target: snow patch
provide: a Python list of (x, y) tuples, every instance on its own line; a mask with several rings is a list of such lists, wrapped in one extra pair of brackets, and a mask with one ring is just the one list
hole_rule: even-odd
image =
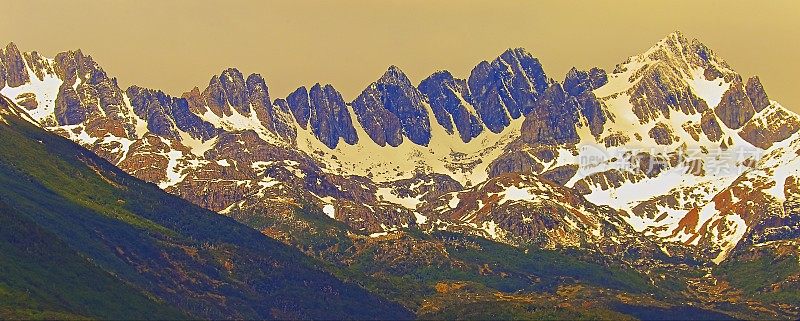
[(327, 204), (323, 206), (323, 212), (332, 219), (335, 219), (335, 215), (336, 211), (335, 207), (331, 204)]

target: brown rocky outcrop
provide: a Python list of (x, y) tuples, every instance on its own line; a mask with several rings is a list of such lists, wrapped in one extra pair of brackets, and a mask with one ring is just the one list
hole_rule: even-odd
[(720, 125), (715, 114), (710, 109), (702, 114), (701, 121), (701, 128), (703, 133), (707, 136), (710, 141), (714, 142), (719, 141), (722, 137), (722, 130)]
[(648, 131), (648, 136), (654, 139), (657, 144), (662, 145), (670, 145), (678, 138), (674, 136), (672, 130), (668, 126), (663, 123), (659, 122)]
[(750, 99), (753, 106), (756, 111), (759, 112), (765, 108), (770, 105), (769, 99), (761, 83), (759, 78), (756, 76), (752, 76), (754, 77), (749, 78), (746, 84), (746, 90), (747, 94)]
[(737, 79), (722, 96), (722, 99), (714, 111), (724, 125), (732, 129), (739, 129), (748, 121), (753, 117), (756, 111), (750, 99), (747, 95), (740, 79)]

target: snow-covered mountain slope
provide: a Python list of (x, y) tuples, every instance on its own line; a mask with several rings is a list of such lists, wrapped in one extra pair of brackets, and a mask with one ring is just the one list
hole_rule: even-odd
[[(578, 126), (574, 140), (564, 143), (522, 141), (512, 145), (501, 158), (516, 162), (531, 161), (530, 171), (541, 173), (578, 191), (594, 204), (607, 205), (628, 213), (624, 218), (635, 229), (661, 242), (676, 242), (699, 247), (702, 251), (713, 253), (714, 262), (722, 261), (750, 226), (757, 224), (757, 219), (747, 223), (731, 215), (718, 230), (699, 231), (711, 212), (715, 198), (738, 180), (740, 174), (747, 171), (768, 152), (763, 149), (792, 139), (788, 137), (800, 130), (800, 117), (768, 99), (756, 76), (745, 82), (725, 62), (697, 40), (688, 41), (681, 33), (673, 33), (642, 54), (628, 59), (609, 75), (607, 83), (592, 91), (602, 104), (607, 119), (600, 134)], [(701, 223), (691, 233), (685, 234), (687, 222), (697, 221), (698, 209), (708, 209), (700, 213)], [(704, 237), (710, 241), (699, 242)]]
[[(22, 53), (11, 43), (0, 54), (0, 93), (13, 98), (37, 124), (85, 146), (130, 173), (204, 207), (235, 217), (243, 212), (292, 217), (294, 209), (311, 206), (365, 234), (382, 233), (413, 225), (431, 228), (461, 228), (510, 243), (536, 243), (547, 246), (576, 246), (644, 236), (663, 245), (688, 247), (719, 263), (767, 217), (716, 208), (723, 195), (755, 173), (763, 157), (788, 146), (800, 128), (800, 118), (768, 97), (756, 76), (745, 80), (710, 49), (676, 31), (643, 53), (627, 59), (610, 73), (596, 67), (588, 71), (571, 70), (561, 83), (548, 77), (538, 60), (522, 49), (509, 49), (494, 60), (479, 63), (464, 80), (442, 70), (415, 84), (395, 65), (348, 103), (331, 84), (299, 88), (286, 98), (272, 99), (263, 76), (228, 69), (211, 79), (205, 89), (195, 88), (178, 98), (157, 90), (133, 86), (124, 90), (92, 58), (79, 51), (64, 52), (49, 60), (34, 52)], [(792, 162), (778, 163), (777, 168), (797, 166)], [(475, 203), (452, 201), (463, 196)]]

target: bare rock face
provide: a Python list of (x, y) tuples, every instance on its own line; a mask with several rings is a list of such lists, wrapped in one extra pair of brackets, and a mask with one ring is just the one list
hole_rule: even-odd
[[(268, 87), (263, 77), (258, 74), (252, 74), (247, 77), (246, 84), (246, 94), (249, 104), (251, 112), (255, 112), (256, 116), (264, 127), (281, 137), (289, 141), (294, 141), (297, 135), (291, 113), (287, 105), (273, 104), (270, 97)], [(243, 111), (248, 108), (242, 108)]]
[(708, 109), (706, 102), (695, 95), (686, 83), (677, 69), (664, 62), (660, 61), (642, 70), (642, 80), (637, 83), (628, 91), (634, 114), (639, 118), (640, 123), (644, 124), (662, 116), (669, 119), (671, 111), (679, 111), (688, 115), (700, 113)]
[(759, 78), (756, 76), (752, 76), (754, 77), (749, 78), (746, 85), (746, 89), (747, 95), (750, 99), (753, 106), (756, 112), (760, 112), (765, 108), (770, 105), (769, 99), (761, 83)]
[(31, 52), (27, 52), (23, 54), (24, 58), (28, 63), (30, 68), (33, 72), (36, 77), (40, 80), (44, 80), (44, 77), (48, 74), (54, 74), (54, 66), (36, 51)]
[(610, 147), (621, 146), (626, 144), (630, 141), (630, 137), (622, 132), (613, 132), (603, 138), (602, 142), (605, 147)]
[(2, 67), (4, 82), (0, 82), (2, 89), (6, 85), (13, 88), (23, 85), (29, 81), (30, 77), (27, 71), (25, 61), (22, 55), (14, 43), (12, 42), (7, 45), (4, 50), (0, 51), (0, 59)]
[[(800, 177), (790, 176), (785, 179), (784, 184), (784, 197), (787, 202), (793, 202), (797, 205), (800, 205)], [(786, 209), (786, 213), (796, 214), (800, 215), (800, 206), (797, 207), (793, 206)]]
[(175, 98), (165, 94), (161, 91), (143, 88), (136, 86), (130, 86), (126, 92), (133, 109), (137, 116), (146, 121), (148, 130), (152, 133), (159, 136), (176, 140), (181, 140), (178, 129), (188, 133), (193, 137), (205, 141), (219, 134), (219, 130), (190, 111), (188, 101), (183, 98)]
[(571, 96), (578, 96), (585, 92), (599, 88), (608, 82), (608, 77), (605, 70), (595, 67), (588, 71), (582, 71), (573, 67), (567, 74), (563, 83), (564, 90)]
[(663, 123), (659, 122), (654, 127), (650, 129), (648, 133), (650, 137), (654, 139), (657, 144), (662, 145), (670, 145), (674, 142), (676, 138), (673, 134), (672, 130), (668, 126)]
[(527, 114), (522, 126), (521, 139), (529, 144), (555, 145), (564, 144), (576, 144), (580, 139), (576, 129), (587, 123), (593, 135), (602, 133), (606, 118), (603, 107), (591, 91), (584, 91), (574, 96), (564, 91), (560, 84), (555, 83), (543, 93), (534, 104), (531, 112)]
[(340, 93), (332, 85), (325, 85), (315, 84), (309, 92), (305, 87), (300, 87), (286, 98), (286, 104), (300, 126), (304, 128), (310, 126), (312, 133), (323, 143), (333, 150), (338, 144), (341, 137), (345, 143), (352, 145), (357, 143), (358, 139), (350, 113)]
[(745, 91), (744, 86), (738, 78), (737, 81), (731, 84), (729, 89), (724, 93), (721, 101), (715, 110), (716, 114), (719, 118), (728, 128), (735, 129), (739, 129), (748, 121), (753, 117), (756, 111), (750, 99)]
[(210, 81), (208, 86), (201, 95), (201, 102), (211, 110), (216, 115), (220, 117), (233, 115), (229, 106), (228, 106), (224, 88), (221, 83), (219, 76), (214, 75)]
[(0, 89), (2, 89), (6, 87), (6, 72), (4, 64), (1, 58), (0, 60)]
[(509, 115), (513, 120), (527, 114), (534, 108), (534, 103), (554, 82), (547, 77), (539, 61), (521, 48), (507, 50), (499, 57), (491, 62), (484, 61), (477, 65), (472, 71), (468, 81), (468, 85), (473, 99), (472, 103), (475, 107), (486, 127), (494, 133), (499, 133), (510, 124)]
[(497, 177), (504, 174), (511, 173), (518, 173), (533, 174), (542, 173), (545, 169), (545, 165), (554, 161), (558, 155), (557, 147), (546, 145), (530, 145), (521, 140), (517, 140), (506, 147), (503, 153), (489, 164), (488, 171), (489, 177)]
[(764, 149), (771, 147), (774, 143), (782, 141), (790, 137), (800, 129), (800, 117), (785, 110), (777, 105), (770, 105), (759, 114), (759, 117), (752, 119), (743, 126), (739, 133), (740, 137), (757, 147)]
[(520, 150), (513, 150), (505, 153), (495, 160), (490, 164), (488, 173), (490, 177), (496, 177), (508, 173), (540, 173), (545, 168), (542, 164), (528, 153)]
[(204, 114), (205, 110), (205, 106), (203, 100), (202, 94), (199, 89), (196, 85), (192, 90), (189, 91), (182, 94), (181, 98), (186, 99), (189, 106), (191, 112), (199, 115)]
[(388, 144), (392, 146), (398, 146), (403, 140), (404, 136), (417, 145), (427, 146), (431, 138), (431, 125), (428, 112), (423, 103), (425, 98), (411, 83), (405, 74), (395, 66), (391, 66), (380, 79), (369, 86), (351, 103), (358, 120), (371, 139), (381, 146)]
[(237, 68), (228, 68), (222, 72), (219, 76), (216, 75), (212, 77), (207, 88), (202, 92), (200, 100), (206, 106), (218, 117), (231, 116), (234, 110), (241, 115), (250, 116), (250, 101), (248, 84), (245, 81), (243, 74)]
[(564, 165), (546, 171), (541, 174), (541, 177), (547, 179), (556, 183), (563, 186), (576, 174), (578, 169), (578, 165), (572, 164)]
[(453, 133), (456, 129), (463, 142), (468, 142), (482, 133), (483, 129), (482, 123), (478, 115), (473, 113), (474, 110), (469, 102), (472, 100), (466, 81), (461, 79), (456, 79), (447, 71), (439, 71), (422, 81), (419, 86), (420, 92), (426, 96), (437, 121), (449, 133)]
[(174, 123), (171, 116), (171, 110), (173, 102), (171, 98), (166, 96), (163, 92), (155, 91), (136, 86), (132, 86), (127, 89), (127, 93), (134, 111), (138, 116), (146, 121), (148, 131), (158, 136), (174, 139), (180, 139), (180, 136)]
[(310, 103), (308, 97), (308, 91), (305, 86), (301, 86), (287, 96), (285, 100), (283, 100), (287, 105), (291, 111), (297, 123), (301, 128), (306, 129), (307, 127), (311, 112)]
[(606, 73), (603, 69), (597, 68), (592, 68), (589, 72), (577, 70), (574, 66), (568, 73), (564, 81), (564, 89), (568, 95), (577, 98), (580, 108), (580, 113), (588, 124), (592, 135), (597, 136), (603, 132), (604, 126), (608, 118), (605, 112), (602, 104), (596, 97), (592, 91), (603, 86), (609, 81)]
[(365, 129), (370, 138), (380, 146), (390, 145), (391, 146), (397, 146), (401, 144), (403, 140), (402, 129), (400, 121), (398, 117), (386, 109), (382, 107), (383, 102), (383, 98), (377, 87), (377, 84), (373, 84), (362, 92), (362, 94), (351, 103), (356, 114), (359, 122)]
[(182, 96), (186, 101), (191, 112), (197, 115), (202, 115), (209, 111), (218, 117), (222, 118), (239, 115), (235, 117), (253, 118), (253, 113), (260, 124), (266, 129), (287, 141), (294, 141), (296, 134), (291, 113), (286, 105), (276, 105), (272, 103), (268, 87), (263, 77), (258, 74), (251, 74), (245, 79), (244, 75), (236, 68), (228, 68), (220, 74), (212, 77), (207, 88), (202, 91), (196, 88)]
[(166, 175), (164, 170), (169, 162), (169, 160), (166, 154), (173, 149), (159, 137), (151, 134), (145, 134), (142, 138), (133, 143), (130, 148), (131, 151), (126, 158), (117, 164), (118, 167), (142, 180), (156, 184), (166, 179)]
[(38, 108), (38, 103), (36, 99), (36, 94), (34, 93), (25, 93), (18, 95), (15, 99), (18, 105), (23, 107), (27, 109), (28, 110), (33, 110), (37, 108)]
[(526, 117), (522, 127), (522, 138), (526, 143), (533, 144), (555, 145), (562, 144), (573, 144), (579, 142), (579, 137), (577, 133), (577, 126), (580, 108), (577, 99), (566, 94), (560, 84), (555, 84), (546, 90), (539, 100), (535, 102), (532, 112)]
[(358, 143), (358, 137), (352, 123), (352, 119), (349, 111), (340, 93), (330, 85), (321, 86), (317, 84), (310, 89), (309, 98), (311, 109), (309, 120), (311, 128), (315, 135), (323, 140), (329, 147), (334, 148), (337, 144), (340, 136), (347, 144), (352, 145)]
[(688, 133), (695, 142), (699, 142), (701, 133), (702, 133), (702, 128), (700, 123), (692, 122), (694, 121), (690, 121), (684, 124), (680, 127), (687, 133)]
[[(56, 125), (83, 125), (89, 135), (93, 137), (104, 137), (108, 134), (117, 137), (132, 139), (135, 137), (135, 129), (124, 100), (124, 96), (115, 79), (108, 77), (101, 67), (89, 56), (85, 55), (80, 50), (59, 53), (56, 57), (52, 69), (56, 76), (63, 81), (59, 89), (58, 95), (55, 100), (54, 113)], [(45, 64), (41, 60), (39, 64)]]
[(228, 104), (238, 112), (241, 114), (246, 116), (250, 114), (249, 100), (247, 87), (242, 73), (238, 69), (230, 68), (222, 72), (221, 76), (219, 78), (220, 84), (225, 94)]
[(86, 120), (91, 111), (81, 108), (81, 101), (76, 90), (74, 88), (66, 86), (61, 86), (56, 101), (55, 109), (56, 113), (56, 118), (59, 124), (66, 125), (70, 125), (79, 124)]
[(720, 125), (714, 112), (708, 110), (702, 114), (701, 121), (701, 127), (702, 131), (708, 138), (710, 140), (714, 142), (719, 141), (722, 137), (722, 130)]

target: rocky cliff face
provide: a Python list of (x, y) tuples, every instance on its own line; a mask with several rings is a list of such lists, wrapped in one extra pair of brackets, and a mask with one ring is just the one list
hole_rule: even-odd
[(359, 138), (353, 126), (351, 114), (341, 95), (333, 86), (316, 84), (308, 92), (304, 86), (299, 88), (287, 97), (286, 101), (299, 125), (303, 128), (309, 126), (312, 133), (324, 144), (330, 148), (334, 148), (338, 145), (340, 138), (346, 143), (352, 145), (357, 143)]
[(547, 77), (539, 61), (521, 48), (507, 50), (499, 57), (491, 62), (483, 61), (472, 70), (468, 82), (474, 105), (485, 125), (489, 130), (496, 133), (500, 132), (510, 124), (511, 119), (516, 119), (529, 113), (532, 109), (538, 97), (544, 93), (546, 89), (552, 85), (553, 81)]
[(468, 142), (482, 133), (484, 128), (480, 117), (470, 102), (472, 98), (465, 80), (454, 78), (450, 72), (446, 71), (438, 71), (421, 82), (419, 86), (420, 92), (427, 97), (434, 115), (438, 123), (450, 134), (457, 131), (462, 141)]
[(761, 83), (759, 78), (756, 76), (752, 76), (754, 77), (749, 78), (746, 85), (746, 91), (747, 95), (750, 99), (753, 106), (756, 112), (760, 112), (765, 108), (770, 105), (770, 101)]
[(756, 111), (751, 100), (747, 95), (744, 86), (738, 78), (724, 94), (720, 103), (715, 110), (718, 117), (728, 128), (735, 129), (739, 129), (748, 121), (753, 117)]
[(241, 72), (233, 67), (223, 71), (221, 75), (212, 77), (207, 88), (201, 92), (194, 90), (186, 93), (182, 96), (187, 100), (190, 110), (204, 119), (221, 125), (229, 130), (252, 129), (257, 128), (288, 141), (294, 140), (297, 134), (289, 109), (284, 105), (273, 104), (265, 81), (260, 74), (250, 74), (246, 80)]
[(393, 146), (399, 146), (405, 136), (414, 143), (420, 145), (427, 145), (431, 138), (430, 119), (424, 103), (424, 98), (400, 69), (395, 66), (391, 66), (378, 81), (374, 82), (359, 95), (352, 103), (353, 108), (361, 125), (373, 141), (382, 146), (386, 144)]
[(0, 64), (0, 89), (6, 86), (11, 87), (17, 87), (29, 81), (29, 76), (24, 59), (20, 52), (14, 43), (9, 43), (4, 50), (0, 50), (0, 57), (2, 57), (2, 64)]
[(170, 97), (161, 91), (132, 86), (125, 91), (135, 114), (147, 123), (147, 130), (151, 133), (166, 138), (177, 140), (181, 140), (180, 131), (187, 133), (195, 139), (207, 140), (217, 135), (219, 130), (210, 123), (190, 112), (188, 100), (181, 98)]
[(572, 87), (570, 92), (565, 91), (559, 83), (549, 87), (533, 106), (522, 125), (522, 138), (526, 143), (550, 145), (574, 144), (579, 142), (578, 128), (587, 127), (593, 136), (598, 136), (603, 132), (606, 119), (606, 112), (602, 104), (590, 90), (580, 90), (580, 88)]

